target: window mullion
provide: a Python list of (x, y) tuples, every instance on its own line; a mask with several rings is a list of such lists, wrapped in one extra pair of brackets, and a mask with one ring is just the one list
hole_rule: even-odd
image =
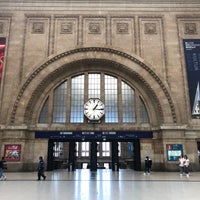
[(136, 117), (136, 124), (138, 125), (140, 122), (140, 104), (138, 91), (136, 89), (135, 94), (135, 103)]
[(70, 99), (71, 95), (71, 78), (69, 78), (67, 82), (67, 92), (66, 96), (67, 94), (66, 101), (66, 113), (67, 111), (66, 116), (66, 123), (69, 123), (70, 121), (70, 115), (71, 111), (70, 113), (71, 109), (71, 97)]
[(122, 82), (120, 78), (118, 78), (118, 95), (117, 93), (118, 97), (118, 111), (119, 123), (122, 123), (122, 89), (121, 84)]

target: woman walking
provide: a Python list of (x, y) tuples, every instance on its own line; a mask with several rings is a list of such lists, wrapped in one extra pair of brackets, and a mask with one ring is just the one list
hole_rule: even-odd
[(186, 154), (184, 157), (185, 160), (184, 165), (184, 170), (187, 177), (189, 177), (189, 168), (188, 170), (189, 166), (189, 160)]

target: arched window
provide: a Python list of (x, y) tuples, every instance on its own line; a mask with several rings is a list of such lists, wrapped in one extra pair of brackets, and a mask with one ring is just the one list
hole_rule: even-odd
[(127, 83), (120, 78), (108, 74), (100, 73), (86, 73), (74, 77), (70, 77), (52, 90), (53, 95), (49, 95), (43, 105), (41, 110), (38, 122), (41, 123), (60, 123), (64, 124), (69, 123), (84, 123), (85, 121), (83, 106), (86, 101), (90, 98), (100, 98), (104, 102), (105, 106), (105, 116), (103, 119), (103, 123), (149, 123), (149, 119), (147, 109), (145, 105), (144, 101), (140, 95)]

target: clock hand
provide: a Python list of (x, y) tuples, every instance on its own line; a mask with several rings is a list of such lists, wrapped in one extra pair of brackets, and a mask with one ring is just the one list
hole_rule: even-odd
[(93, 109), (94, 110), (97, 108), (98, 104), (97, 103)]

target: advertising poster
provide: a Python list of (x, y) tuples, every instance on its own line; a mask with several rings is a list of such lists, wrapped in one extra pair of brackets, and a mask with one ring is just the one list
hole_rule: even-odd
[(200, 39), (184, 39), (183, 41), (184, 45), (184, 49), (187, 72), (188, 84), (189, 89), (190, 101), (192, 117), (195, 118), (200, 118)]
[(17, 144), (7, 144), (9, 145), (5, 145), (5, 147), (4, 156), (6, 161), (20, 161), (21, 147), (21, 145)]
[(3, 70), (4, 59), (5, 49), (6, 39), (5, 38), (1, 38), (0, 36), (0, 82), (1, 82)]
[(177, 161), (179, 158), (183, 153), (183, 149), (181, 144), (168, 144), (166, 145), (167, 153), (167, 157), (168, 161)]

